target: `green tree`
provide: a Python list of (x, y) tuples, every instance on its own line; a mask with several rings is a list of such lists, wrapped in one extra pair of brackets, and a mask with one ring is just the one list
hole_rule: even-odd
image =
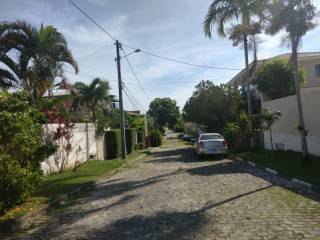
[[(213, 25), (216, 25), (217, 32), (220, 37), (226, 37), (225, 28), (225, 24), (231, 23), (235, 20), (238, 20), (240, 23), (239, 27), (238, 27), (241, 31), (245, 56), (246, 75), (245, 77), (248, 109), (249, 119), (249, 127), (252, 132), (252, 120), (251, 122), (252, 115), (251, 96), (249, 76), (249, 68), (248, 45), (248, 37), (253, 28), (252, 25), (252, 20), (257, 17), (261, 20), (264, 19), (264, 12), (266, 4), (266, 0), (214, 0), (210, 6), (204, 22), (204, 31), (206, 36), (210, 38), (212, 37), (212, 31)], [(253, 139), (251, 139), (251, 147), (253, 144)]]
[(187, 102), (184, 107), (183, 112), (184, 120), (188, 122), (192, 122), (205, 127), (207, 131), (221, 132), (227, 123), (235, 121), (243, 108), (243, 102), (240, 90), (233, 86), (229, 86), (225, 85), (217, 86), (209, 81), (202, 81), (197, 85), (195, 90), (191, 98)]
[[(65, 38), (57, 29), (52, 26), (46, 26), (42, 25), (39, 29), (25, 21), (19, 21), (12, 22), (4, 22), (0, 24), (0, 62), (8, 67), (0, 69), (0, 87), (4, 88), (11, 87), (26, 90), (29, 94), (30, 98), (34, 100), (39, 96), (42, 96), (44, 92), (53, 86), (55, 80), (59, 77), (63, 79), (63, 63), (68, 63), (74, 68), (76, 73), (78, 72), (78, 66), (72, 55)], [(10, 57), (11, 50), (18, 51), (19, 54), (16, 60)]]
[(308, 161), (308, 149), (306, 135), (307, 137), (307, 132), (305, 126), (301, 99), (299, 74), (298, 65), (298, 48), (302, 41), (302, 37), (310, 30), (314, 28), (315, 26), (316, 9), (311, 0), (279, 0), (275, 1), (272, 1), (272, 3), (269, 7), (270, 12), (268, 22), (267, 33), (273, 35), (274, 35), (284, 30), (287, 38), (292, 50), (291, 61), (293, 67), (295, 83), (295, 87), (297, 99), (299, 123), (299, 128), (301, 139), (301, 145), (302, 153), (304, 160)]
[(96, 113), (97, 109), (109, 108), (110, 104), (113, 100), (113, 96), (109, 94), (110, 89), (111, 89), (108, 82), (100, 79), (101, 78), (96, 78), (88, 85), (82, 82), (77, 82), (73, 85), (72, 90), (75, 96), (74, 98), (73, 107), (78, 108), (82, 106), (86, 106), (90, 110), (92, 114), (92, 120), (95, 121), (96, 119)]
[(177, 106), (176, 101), (169, 98), (156, 98), (150, 103), (149, 108), (148, 115), (154, 119), (154, 123), (155, 127), (161, 129), (162, 131), (165, 126), (166, 126), (170, 128), (171, 129), (175, 129), (175, 128), (179, 121), (180, 115), (179, 107)]
[[(286, 60), (276, 59), (272, 61), (267, 63), (259, 68), (254, 77), (252, 83), (256, 85), (258, 90), (267, 96), (270, 100), (284, 97), (289, 96), (295, 94), (294, 73), (291, 67)], [(302, 83), (305, 81), (304, 71), (300, 68), (299, 74), (299, 78)]]
[(42, 124), (45, 120), (42, 114), (29, 104), (27, 94), (23, 93), (15, 93), (11, 94), (7, 92), (1, 92), (0, 95), (0, 212), (5, 208), (11, 207), (15, 204), (24, 200), (34, 192), (40, 181), (41, 174), (40, 163), (57, 149), (52, 143), (44, 141), (43, 134)]

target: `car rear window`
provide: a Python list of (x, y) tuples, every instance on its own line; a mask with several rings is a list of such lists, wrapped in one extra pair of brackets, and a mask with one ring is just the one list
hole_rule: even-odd
[(210, 135), (201, 135), (200, 140), (210, 140), (221, 139), (222, 137), (222, 136), (217, 134), (214, 134)]

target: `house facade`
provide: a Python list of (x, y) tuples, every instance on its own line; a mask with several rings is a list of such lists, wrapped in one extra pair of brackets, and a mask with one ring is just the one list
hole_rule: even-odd
[[(308, 132), (307, 141), (310, 154), (320, 156), (320, 126), (319, 122), (320, 118), (320, 108), (316, 105), (320, 103), (320, 53), (300, 53), (298, 57), (299, 66), (304, 69), (306, 76), (306, 83), (301, 86), (301, 93), (305, 125)], [(277, 99), (269, 100), (260, 93), (252, 85), (252, 90), (254, 97), (254, 101), (260, 101), (261, 107), (273, 111), (279, 111), (283, 114), (280, 119), (272, 125), (272, 135), (275, 149), (284, 150), (290, 150), (300, 152), (301, 148), (300, 134), (297, 128), (299, 125), (297, 103), (296, 97), (295, 95)], [(232, 84), (244, 87), (244, 70), (243, 70), (233, 78), (228, 84)], [(289, 59), (291, 55), (289, 54), (284, 54), (268, 59), (258, 61), (258, 68), (269, 61), (278, 58)], [(264, 145), (265, 149), (271, 149), (269, 132), (264, 132)]]

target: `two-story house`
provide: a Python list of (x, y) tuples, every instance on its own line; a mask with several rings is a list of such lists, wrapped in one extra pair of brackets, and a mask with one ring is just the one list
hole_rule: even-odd
[[(306, 127), (308, 131), (307, 142), (308, 142), (309, 152), (314, 155), (320, 155), (320, 108), (316, 105), (320, 103), (320, 52), (310, 52), (308, 53), (300, 53), (298, 57), (299, 66), (304, 69), (306, 76), (306, 83), (301, 86), (301, 92), (304, 118)], [(252, 85), (253, 101), (258, 104), (261, 104), (261, 107), (274, 111), (280, 111), (282, 114), (281, 118), (272, 125), (272, 135), (274, 142), (274, 147), (279, 149), (286, 150), (301, 151), (300, 136), (297, 128), (299, 124), (298, 118), (297, 101), (295, 95), (277, 99), (269, 100), (260, 93)], [(245, 73), (244, 69), (227, 84), (232, 84), (243, 87), (245, 84), (244, 80)], [(280, 58), (289, 59), (292, 54), (285, 54), (258, 61), (257, 69), (267, 62), (273, 59)], [(271, 149), (269, 135), (266, 131), (264, 134), (264, 145), (266, 149)]]

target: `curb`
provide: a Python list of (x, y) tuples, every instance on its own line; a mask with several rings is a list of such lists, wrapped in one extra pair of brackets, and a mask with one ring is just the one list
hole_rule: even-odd
[(308, 193), (312, 193), (320, 194), (320, 186), (315, 185), (295, 178), (289, 178), (278, 173), (279, 172), (275, 170), (270, 168), (260, 166), (250, 161), (248, 161), (238, 157), (235, 158), (235, 160), (239, 161), (244, 162), (253, 167), (256, 168), (263, 170), (271, 174), (282, 178), (289, 181), (294, 184), (298, 186), (299, 188), (308, 192)]
[[(1, 230), (0, 238), (2, 233), (2, 232), (8, 234), (18, 231), (23, 230), (26, 225), (35, 218), (38, 217), (42, 216), (48, 212), (51, 208), (59, 206), (62, 203), (67, 200), (73, 195), (81, 191), (89, 189), (92, 185), (93, 184), (88, 183), (66, 194), (62, 194), (57, 196), (50, 201), (48, 205), (43, 206), (30, 212), (25, 215), (7, 220), (1, 223), (0, 224), (0, 232)], [(111, 177), (112, 175), (116, 174), (123, 169), (127, 167), (127, 166), (131, 164), (127, 162), (122, 166), (106, 174), (101, 176), (97, 179), (93, 185), (101, 178), (107, 177)], [(133, 162), (141, 159), (147, 156), (148, 155), (144, 153), (144, 154), (130, 160), (130, 162)]]

